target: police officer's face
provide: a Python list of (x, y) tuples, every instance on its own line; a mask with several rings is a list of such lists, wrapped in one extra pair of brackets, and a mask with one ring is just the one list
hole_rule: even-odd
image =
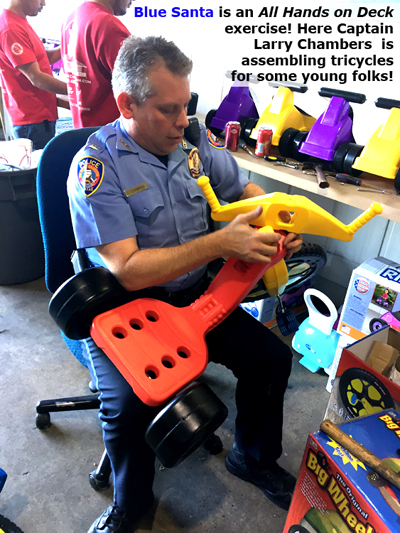
[(126, 126), (131, 137), (143, 148), (156, 155), (166, 155), (175, 150), (181, 141), (184, 133), (184, 129), (188, 126), (187, 107), (191, 97), (189, 80), (173, 74), (164, 67), (155, 67), (149, 74), (151, 85), (155, 92), (155, 96), (146, 99), (143, 105), (139, 106), (133, 103), (131, 107), (133, 117)]

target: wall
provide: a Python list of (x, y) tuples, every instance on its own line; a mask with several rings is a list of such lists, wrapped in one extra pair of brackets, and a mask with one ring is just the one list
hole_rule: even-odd
[[(289, 70), (297, 76), (297, 81), (302, 82), (302, 73), (322, 77), (328, 76), (328, 80), (308, 81), (308, 93), (296, 95), (295, 103), (314, 116), (318, 116), (326, 108), (326, 101), (317, 94), (318, 89), (323, 86), (364, 93), (368, 101), (362, 105), (354, 104), (354, 135), (358, 144), (364, 144), (386, 117), (388, 111), (375, 108), (374, 101), (379, 97), (398, 98), (400, 72), (398, 63), (400, 31), (399, 3), (357, 1), (351, 2), (334, 1), (329, 9), (324, 2), (306, 1), (302, 3), (284, 0), (268, 3), (258, 0), (249, 3), (253, 12), (247, 12), (247, 17), (236, 17), (236, 9), (246, 9), (245, 4), (236, 0), (216, 4), (209, 1), (191, 4), (189, 9), (212, 9), (214, 17), (171, 17), (173, 7), (187, 8), (187, 3), (180, 0), (146, 2), (139, 0), (134, 2), (122, 20), (132, 33), (142, 36), (150, 34), (164, 36), (175, 41), (193, 60), (192, 89), (200, 94), (199, 113), (205, 113), (218, 105), (231, 86), (231, 79), (225, 76), (225, 72), (236, 69), (240, 72), (265, 73), (272, 72), (283, 73)], [(395, 236), (399, 230), (399, 224), (378, 217), (357, 233), (351, 244), (327, 239), (312, 238), (328, 250), (329, 260), (323, 275), (345, 287), (352, 269), (370, 256), (382, 255), (400, 263), (400, 248)], [(42, 13), (30, 21), (40, 36), (57, 39), (60, 35), (59, 30), (67, 15), (80, 1), (48, 0)], [(325, 62), (325, 66), (261, 67), (242, 67), (242, 57), (284, 57), (290, 55), (303, 58), (312, 57)], [(359, 210), (321, 197), (313, 198), (312, 199), (347, 224), (359, 214)], [(262, 34), (256, 33), (233, 35), (224, 32), (227, 25), (252, 25), (277, 26), (281, 31), (277, 33)], [(265, 82), (250, 85), (258, 107), (261, 112), (271, 100), (274, 90)], [(334, 67), (332, 56), (374, 62), (390, 63), (390, 58), (395, 58), (392, 65)], [(291, 193), (303, 193), (253, 174), (250, 178), (260, 183), (266, 191), (281, 190)], [(135, 17), (135, 8), (146, 7), (153, 10), (166, 9), (167, 17)], [(367, 76), (375, 76), (375, 81), (352, 81), (355, 69)], [(340, 50), (322, 49), (327, 41), (340, 43)], [(315, 26), (306, 34), (300, 33), (298, 24)], [(230, 9), (231, 17), (219, 17), (219, 8)], [(338, 9), (351, 10), (351, 15), (338, 17)], [(307, 49), (300, 48), (299, 39), (309, 39)], [(369, 17), (363, 16), (367, 9), (376, 9), (371, 15), (388, 15)], [(292, 15), (283, 17), (285, 8), (294, 8)], [(264, 7), (269, 10), (275, 6), (278, 12), (264, 11), (264, 16), (259, 17)], [(256, 38), (258, 46), (274, 46), (275, 49), (256, 49)], [(301, 9), (311, 9), (311, 16), (300, 13)], [(346, 29), (342, 34), (337, 31), (339, 23)], [(379, 33), (392, 26), (393, 33)], [(388, 74), (388, 81), (379, 81), (383, 74)], [(323, 9), (329, 10), (329, 17), (323, 17)], [(285, 51), (286, 43), (292, 43), (289, 52)], [(330, 81), (329, 76), (336, 76), (338, 81)], [(371, 42), (371, 48), (367, 49), (366, 41)]]

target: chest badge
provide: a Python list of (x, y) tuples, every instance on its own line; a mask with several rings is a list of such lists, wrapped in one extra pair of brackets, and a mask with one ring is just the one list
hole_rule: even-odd
[(104, 165), (101, 161), (94, 157), (83, 157), (78, 163), (78, 179), (80, 184), (83, 189), (86, 196), (88, 197), (94, 193), (99, 187), (102, 181), (104, 174)]
[(190, 172), (192, 176), (192, 177), (197, 179), (200, 175), (200, 157), (199, 152), (197, 148), (193, 148), (189, 154), (188, 157), (188, 163)]

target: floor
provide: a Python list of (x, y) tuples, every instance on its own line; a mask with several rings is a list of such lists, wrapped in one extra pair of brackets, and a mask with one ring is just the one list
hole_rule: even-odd
[[(112, 499), (112, 489), (97, 493), (88, 484), (88, 476), (103, 452), (100, 424), (95, 410), (52, 414), (52, 426), (44, 431), (35, 427), (35, 404), (40, 399), (88, 394), (88, 372), (69, 352), (47, 311), (49, 297), (43, 278), (26, 284), (0, 287), (0, 400), (2, 407), (0, 430), (0, 467), (9, 475), (0, 496), (0, 515), (12, 521), (25, 533), (85, 533), (94, 519), (108, 506)], [(210, 364), (204, 376), (205, 380), (229, 408), (229, 416), (217, 432), (223, 440), (224, 450), (220, 455), (212, 456), (202, 448), (175, 469), (165, 469), (158, 463), (155, 487), (157, 502), (153, 512), (142, 521), (137, 531), (159, 533), (256, 532), (279, 533), (283, 531), (287, 513), (270, 503), (257, 488), (234, 477), (225, 470), (224, 460), (233, 442), (235, 377), (225, 368)], [(323, 372), (312, 374), (298, 363), (300, 355), (295, 353), (292, 374), (286, 396), (284, 435), (284, 454), (279, 463), (294, 474), (298, 473), (308, 433), (319, 429), (328, 399), (325, 388), (328, 376)]]

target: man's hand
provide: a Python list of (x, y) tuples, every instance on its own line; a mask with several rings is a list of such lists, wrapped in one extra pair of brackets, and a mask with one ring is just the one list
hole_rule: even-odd
[(222, 250), (221, 256), (235, 257), (250, 262), (259, 262), (268, 264), (271, 260), (271, 256), (277, 252), (277, 244), (282, 235), (273, 232), (269, 233), (265, 232), (257, 231), (250, 225), (252, 221), (259, 217), (262, 212), (262, 207), (260, 206), (248, 213), (238, 215), (236, 218), (220, 231), (220, 243)]
[[(284, 259), (290, 259), (294, 253), (298, 252), (301, 248), (303, 240), (301, 234), (288, 233), (284, 239), (283, 244), (287, 248), (287, 253)], [(288, 211), (282, 211), (278, 214), (282, 221), (287, 223), (290, 222), (291, 216)]]

